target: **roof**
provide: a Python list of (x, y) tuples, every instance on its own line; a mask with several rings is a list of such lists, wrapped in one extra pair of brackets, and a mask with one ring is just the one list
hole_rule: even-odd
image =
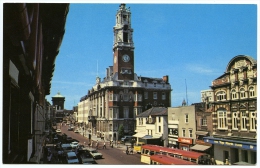
[(166, 82), (162, 79), (164, 78), (159, 78), (145, 77), (140, 77), (142, 82), (154, 83), (153, 82), (161, 83)]
[(168, 109), (164, 107), (153, 107), (136, 116), (137, 117), (147, 117), (151, 115), (154, 116), (167, 116), (168, 114)]

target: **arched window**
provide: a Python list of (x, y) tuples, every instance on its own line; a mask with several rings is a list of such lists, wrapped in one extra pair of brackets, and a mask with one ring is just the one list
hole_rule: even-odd
[(250, 130), (252, 131), (256, 131), (256, 126), (257, 122), (256, 118), (257, 120), (257, 115), (255, 114), (258, 114), (254, 111), (250, 111), (250, 116), (249, 114), (250, 120)]
[(237, 94), (235, 89), (234, 88), (231, 92), (232, 96), (232, 99), (236, 99), (237, 98)]
[(233, 112), (232, 115), (232, 129), (238, 129), (238, 112)]
[(255, 96), (255, 92), (254, 87), (250, 87), (249, 90), (250, 97), (254, 97)]
[(245, 98), (246, 97), (245, 90), (246, 89), (242, 88), (240, 90), (240, 98)]
[(220, 91), (216, 94), (217, 98), (217, 101), (224, 100), (226, 99), (226, 93), (224, 91)]

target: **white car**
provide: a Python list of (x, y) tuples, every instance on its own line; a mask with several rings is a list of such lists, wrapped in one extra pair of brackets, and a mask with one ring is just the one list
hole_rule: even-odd
[(61, 129), (57, 129), (56, 132), (57, 133), (61, 133)]
[(78, 133), (79, 133), (79, 130), (77, 129), (73, 132)]
[(71, 142), (70, 144), (72, 148), (76, 148), (79, 144), (79, 142), (73, 141), (75, 142)]

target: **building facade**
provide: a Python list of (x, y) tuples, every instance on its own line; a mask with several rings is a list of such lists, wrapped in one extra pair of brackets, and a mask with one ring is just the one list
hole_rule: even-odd
[[(113, 29), (114, 33), (113, 54), (113, 66), (109, 66), (106, 71), (106, 76), (102, 80), (98, 76), (96, 79), (96, 83), (88, 92), (84, 99), (81, 99), (79, 109), (88, 109), (88, 111), (83, 113), (88, 116), (87, 128), (91, 134), (97, 134), (98, 137), (103, 137), (109, 140), (116, 140), (119, 138), (117, 132), (120, 125), (124, 126), (125, 134), (134, 134), (135, 128), (135, 119), (138, 114), (152, 107), (159, 107), (157, 106), (167, 107), (171, 106), (171, 86), (167, 75), (161, 78), (154, 78), (137, 76), (134, 69), (134, 63), (135, 57), (134, 53), (133, 30), (131, 26), (131, 15), (130, 8), (127, 8), (125, 4), (121, 4), (116, 14), (116, 24)], [(81, 103), (85, 98), (89, 101), (83, 107)]]
[(214, 156), (218, 164), (222, 164), (227, 160), (229, 164), (233, 164), (237, 162), (245, 162), (251, 164), (256, 164), (256, 151), (257, 147), (256, 143), (257, 139), (257, 61), (252, 58), (252, 57), (244, 55), (238, 55), (231, 59), (226, 68), (225, 73), (213, 81), (211, 88), (214, 94), (213, 110), (212, 114), (213, 122), (213, 132), (212, 136), (204, 137), (204, 141), (214, 145)]
[(55, 65), (55, 59), (59, 52), (59, 48), (63, 38), (66, 19), (69, 8), (69, 4), (27, 3), (4, 3), (3, 6), (3, 92), (3, 129), (2, 160), (4, 164), (25, 163), (33, 162), (34, 163), (39, 163), (42, 157), (42, 152), (47, 130), (51, 126), (46, 124), (53, 113), (49, 104), (44, 97), (50, 94), (51, 81)]
[(144, 142), (146, 143), (150, 141), (149, 145), (150, 144), (153, 144), (165, 146), (168, 146), (168, 140), (167, 142), (168, 134), (168, 109), (164, 107), (153, 107), (149, 109), (136, 116), (136, 128), (135, 132), (137, 133), (133, 135), (133, 136), (137, 138), (137, 142)]
[(195, 135), (196, 130), (195, 111), (195, 105), (192, 105), (188, 106), (172, 107), (168, 108), (168, 141), (169, 147), (180, 148), (178, 149), (188, 150), (192, 147), (194, 143), (196, 138), (196, 133)]

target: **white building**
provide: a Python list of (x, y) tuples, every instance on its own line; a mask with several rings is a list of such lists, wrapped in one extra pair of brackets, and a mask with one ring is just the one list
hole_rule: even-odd
[(134, 137), (137, 137), (137, 142), (144, 141), (146, 140), (147, 142), (150, 141), (150, 143), (166, 146), (168, 145), (167, 136), (168, 138), (168, 112), (167, 108), (161, 107), (154, 107), (152, 108), (147, 110), (140, 114), (136, 116), (136, 128)]

